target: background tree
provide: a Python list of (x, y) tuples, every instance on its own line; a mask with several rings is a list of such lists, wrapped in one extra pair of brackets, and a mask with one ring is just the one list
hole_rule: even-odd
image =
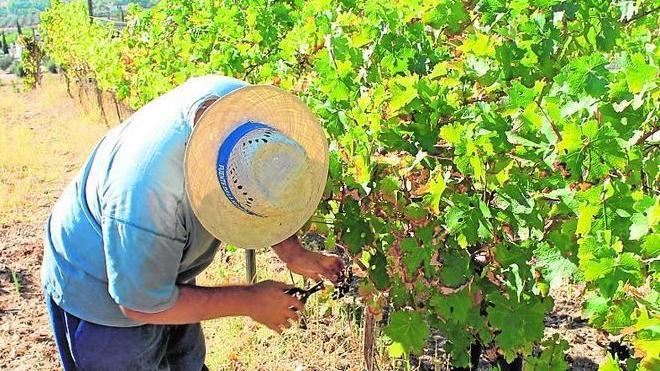
[(0, 41), (0, 43), (2, 50), (3, 54), (9, 54), (9, 48), (4, 31), (2, 33), (2, 37)]

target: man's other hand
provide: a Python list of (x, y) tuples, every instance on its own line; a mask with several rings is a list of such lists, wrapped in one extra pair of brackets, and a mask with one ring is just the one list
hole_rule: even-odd
[(247, 314), (254, 320), (264, 325), (278, 333), (291, 326), (291, 321), (299, 321), (299, 312), (303, 310), (304, 305), (301, 301), (294, 297), (285, 293), (285, 290), (292, 288), (293, 286), (271, 280), (258, 283), (249, 288), (251, 301), (247, 308)]
[(336, 255), (309, 251), (303, 248), (297, 236), (294, 236), (274, 246), (273, 249), (282, 261), (286, 263), (288, 268), (293, 272), (312, 279), (318, 282), (323, 277), (335, 283), (336, 283), (343, 269), (343, 261)]

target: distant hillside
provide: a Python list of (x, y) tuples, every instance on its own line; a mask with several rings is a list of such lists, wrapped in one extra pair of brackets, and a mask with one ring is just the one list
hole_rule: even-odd
[[(22, 28), (29, 28), (36, 27), (39, 23), (39, 13), (50, 6), (50, 0), (0, 0), (0, 30), (7, 31), (15, 31), (18, 24)], [(121, 21), (128, 4), (134, 3), (146, 8), (152, 6), (158, 2), (157, 0), (93, 0), (94, 14), (99, 17), (111, 19), (117, 21)]]

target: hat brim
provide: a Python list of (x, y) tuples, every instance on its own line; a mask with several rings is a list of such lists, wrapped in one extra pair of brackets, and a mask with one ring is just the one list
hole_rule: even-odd
[[(249, 85), (240, 88), (220, 98), (207, 109), (194, 128), (186, 149), (185, 164), (185, 186), (193, 211), (202, 224), (214, 237), (228, 244), (247, 249), (259, 249), (269, 247), (284, 240), (297, 232), (309, 219), (314, 213), (322, 196), (326, 184), (328, 168), (328, 147), (325, 134), (317, 118), (299, 98), (277, 87), (266, 85)], [(314, 181), (312, 191), (303, 199), (304, 208), (292, 215), (267, 216), (263, 217), (250, 215), (234, 206), (227, 198), (220, 186), (216, 171), (216, 159), (219, 146), (234, 129), (247, 121), (257, 121), (275, 128), (300, 144), (304, 149), (310, 162), (308, 178)]]

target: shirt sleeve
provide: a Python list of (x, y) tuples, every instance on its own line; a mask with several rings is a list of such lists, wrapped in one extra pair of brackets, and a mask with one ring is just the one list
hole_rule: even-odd
[(109, 293), (116, 303), (129, 309), (147, 313), (156, 313), (170, 308), (177, 301), (179, 291), (176, 282), (179, 266), (183, 252), (185, 242), (144, 228), (126, 221), (120, 220), (112, 216), (106, 216), (102, 225)]

